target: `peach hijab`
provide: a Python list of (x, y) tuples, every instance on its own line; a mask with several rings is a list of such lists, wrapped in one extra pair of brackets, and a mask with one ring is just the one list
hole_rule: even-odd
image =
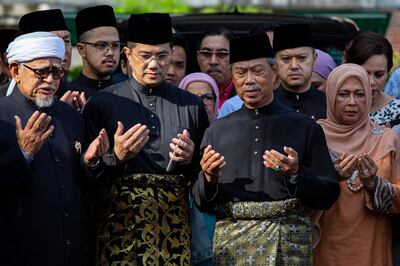
[[(326, 137), (327, 145), (335, 157), (339, 157), (343, 154), (358, 154), (366, 153), (375, 161), (379, 160), (389, 153), (393, 151), (395, 155), (399, 151), (400, 147), (399, 137), (391, 129), (374, 124), (368, 117), (372, 102), (372, 93), (370, 87), (368, 74), (364, 68), (355, 64), (343, 64), (334, 69), (330, 74), (327, 80), (326, 92), (327, 108), (327, 118), (318, 120), (318, 122), (322, 127)], [(355, 77), (360, 80), (366, 96), (366, 111), (357, 123), (350, 125), (339, 124), (336, 116), (335, 101), (339, 90), (344, 81), (351, 77)], [(400, 165), (399, 155), (395, 158), (396, 165)]]

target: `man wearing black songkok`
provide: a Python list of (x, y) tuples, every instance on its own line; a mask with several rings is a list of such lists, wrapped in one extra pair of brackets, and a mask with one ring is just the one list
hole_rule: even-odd
[[(62, 62), (62, 65), (65, 71), (69, 70), (71, 64), (72, 48), (70, 31), (65, 21), (62, 11), (59, 9), (51, 9), (49, 10), (44, 10), (27, 13), (20, 18), (19, 25), (19, 30), (21, 34), (25, 34), (40, 31), (45, 31), (50, 32), (58, 36), (64, 41), (65, 49), (65, 56)], [(55, 95), (61, 100), (75, 107), (80, 108), (83, 106), (84, 99), (84, 95), (79, 95), (79, 92), (68, 92), (68, 83), (65, 77), (63, 78)], [(10, 89), (8, 93), (12, 93)]]
[[(171, 19), (168, 14), (149, 13), (130, 16), (128, 28), (128, 45), (124, 49), (132, 70), (132, 78), (107, 88), (93, 96), (86, 105), (83, 111), (89, 141), (95, 137), (103, 126), (108, 133), (115, 160), (108, 160), (108, 164), (116, 164), (108, 168), (104, 180), (110, 183), (102, 197), (104, 204), (101, 208), (103, 214), (98, 219), (100, 228), (97, 243), (97, 260), (100, 265), (190, 265), (190, 231), (188, 213), (188, 200), (189, 184), (199, 171), (199, 145), (208, 122), (207, 115), (203, 105), (199, 98), (164, 81), (171, 58)], [(99, 179), (98, 185), (107, 184)]]
[(200, 163), (202, 169), (193, 187), (193, 197), (200, 210), (215, 212), (217, 220), (215, 228), (213, 245), (214, 265), (312, 265), (312, 228), (310, 208), (316, 210), (329, 209), (339, 195), (339, 188), (322, 129), (311, 119), (287, 108), (274, 98), (273, 85), (276, 75), (274, 68), (273, 52), (266, 33), (231, 38), (230, 45), (230, 56), (232, 79), (238, 94), (244, 102), (243, 108), (215, 121), (205, 132), (201, 145), (203, 155)]
[(118, 66), (119, 61), (121, 44), (120, 44), (115, 15), (112, 7), (107, 5), (100, 5), (83, 9), (77, 13), (75, 20), (78, 42), (77, 49), (82, 58), (83, 66), (82, 71), (76, 80), (70, 83), (70, 88), (74, 90), (80, 90), (86, 93), (86, 99), (99, 91), (115, 83), (111, 76)]
[(311, 77), (316, 58), (315, 50), (313, 46), (312, 34), (310, 28), (307, 24), (287, 24), (274, 30), (273, 48), (275, 53), (276, 63), (278, 74), (281, 80), (281, 85), (274, 93), (276, 98), (283, 104), (296, 111), (304, 114), (316, 120), (326, 117), (326, 101), (324, 93), (311, 87)]

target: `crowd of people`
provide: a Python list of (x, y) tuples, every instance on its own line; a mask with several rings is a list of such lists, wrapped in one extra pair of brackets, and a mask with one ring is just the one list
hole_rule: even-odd
[(75, 81), (64, 78), (71, 65), (71, 34), (60, 9), (31, 12), (20, 18), (18, 31), (0, 31), (0, 167), (0, 198), (0, 265), (322, 265), (400, 265), (400, 97), (399, 70), (395, 71), (388, 77), (393, 66), (393, 49), (386, 37), (367, 31), (357, 32), (345, 47), (342, 63), (338, 65), (328, 53), (314, 47), (311, 29), (307, 24), (260, 24), (247, 34), (236, 36), (228, 29), (218, 28), (203, 33), (197, 47), (198, 72), (186, 73), (188, 51), (186, 39), (174, 27), (168, 13), (132, 14), (127, 22), (118, 25), (112, 6), (101, 5), (81, 9), (76, 16), (77, 50), (82, 60), (82, 69)]

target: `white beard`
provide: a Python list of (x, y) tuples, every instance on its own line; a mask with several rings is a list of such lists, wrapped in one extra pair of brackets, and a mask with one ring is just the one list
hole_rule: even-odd
[(44, 108), (49, 107), (53, 104), (54, 100), (54, 98), (52, 95), (51, 97), (43, 99), (38, 98), (34, 98), (34, 102), (37, 107), (40, 108)]

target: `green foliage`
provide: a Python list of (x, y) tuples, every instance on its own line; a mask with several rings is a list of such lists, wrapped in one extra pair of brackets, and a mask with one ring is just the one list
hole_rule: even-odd
[(179, 13), (187, 13), (191, 11), (184, 0), (153, 0), (149, 1), (131, 0), (117, 0), (116, 2), (120, 5), (115, 8), (116, 13), (137, 13), (156, 12)]
[(76, 80), (78, 76), (82, 69), (82, 66), (75, 66), (77, 67), (70, 68), (67, 73), (67, 79), (68, 81), (72, 81)]

